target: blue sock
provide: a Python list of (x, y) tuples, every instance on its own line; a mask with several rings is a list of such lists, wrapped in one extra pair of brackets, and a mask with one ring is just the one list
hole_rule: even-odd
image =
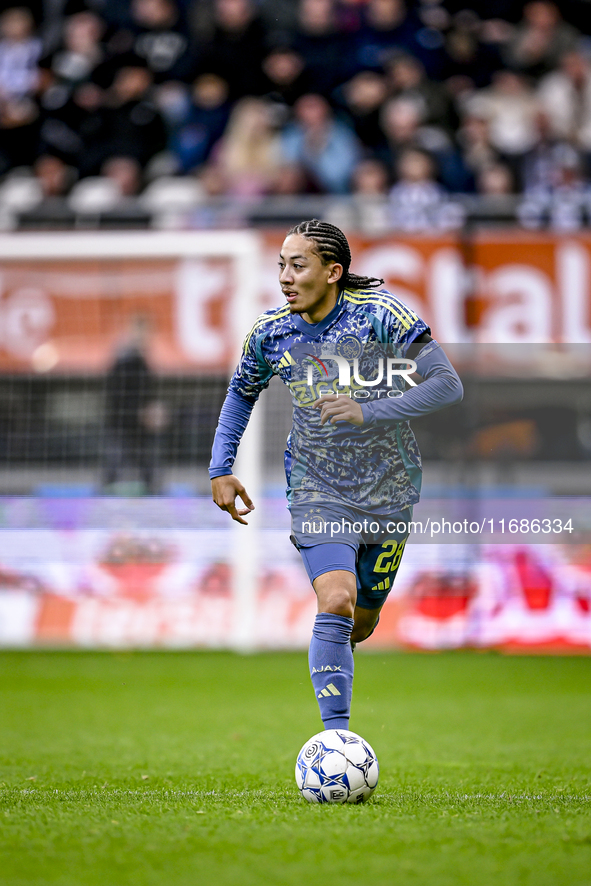
[(351, 703), (354, 665), (350, 639), (354, 623), (353, 619), (330, 613), (319, 613), (316, 617), (309, 649), (309, 662), (311, 679), (320, 709), (321, 718), (326, 729), (348, 729)]

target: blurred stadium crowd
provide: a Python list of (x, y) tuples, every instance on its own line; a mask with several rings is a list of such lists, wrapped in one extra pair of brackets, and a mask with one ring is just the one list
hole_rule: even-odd
[[(407, 230), (456, 228), (465, 217), (460, 195), (480, 195), (493, 201), (514, 200), (522, 224), (572, 230), (587, 224), (591, 213), (591, 0), (564, 0), (559, 6), (547, 0), (252, 0), (39, 0), (26, 6), (0, 5), (0, 227), (15, 227), (23, 213), (49, 206), (48, 217), (59, 220), (59, 211), (99, 213), (129, 201), (151, 213), (163, 207), (187, 210), (186, 223), (196, 228), (237, 222), (237, 208), (270, 196), (347, 195), (387, 207), (376, 223)], [(226, 199), (226, 214), (207, 208)]]

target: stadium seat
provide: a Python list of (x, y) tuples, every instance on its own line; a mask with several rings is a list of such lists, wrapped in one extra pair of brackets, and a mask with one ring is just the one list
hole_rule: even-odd
[(0, 187), (0, 228), (5, 229), (13, 228), (20, 213), (32, 210), (43, 200), (43, 194), (41, 184), (36, 178), (29, 176), (10, 176)]
[(204, 195), (202, 187), (196, 180), (186, 177), (162, 176), (149, 184), (139, 199), (140, 206), (153, 215), (153, 225), (160, 228), (172, 226), (179, 222), (179, 217), (188, 212), (202, 202)]
[(74, 186), (68, 200), (68, 206), (78, 214), (97, 214), (114, 209), (122, 199), (120, 189), (114, 180), (101, 176), (93, 176), (83, 179)]

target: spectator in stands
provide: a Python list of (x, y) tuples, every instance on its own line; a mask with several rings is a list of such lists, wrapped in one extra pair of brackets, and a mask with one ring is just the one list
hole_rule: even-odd
[(540, 82), (538, 94), (541, 105), (547, 116), (552, 135), (557, 138), (571, 140), (587, 153), (591, 153), (591, 65), (588, 58), (581, 51), (570, 51), (561, 58), (559, 69), (547, 75)]
[[(177, 159), (181, 172), (187, 172), (200, 166), (207, 161), (213, 147), (223, 135), (230, 115), (229, 90), (227, 82), (216, 74), (208, 73), (198, 76), (193, 84), (190, 99), (183, 103), (176, 118), (168, 120), (171, 130), (170, 146)], [(165, 91), (178, 90), (179, 84), (164, 84), (160, 89), (160, 108), (165, 97)]]
[(298, 13), (298, 26), (294, 40), (294, 47), (305, 62), (307, 76), (316, 93), (329, 97), (334, 89), (354, 71), (350, 56), (350, 48), (348, 40), (338, 29), (334, 0), (299, 0)]
[(52, 75), (48, 74), (46, 85), (40, 96), (41, 118), (39, 146), (40, 153), (48, 153), (59, 157), (68, 165), (75, 167), (82, 176), (97, 173), (100, 160), (96, 158), (98, 140), (102, 135), (104, 124), (104, 92), (97, 84), (90, 82), (79, 85), (70, 93), (69, 89), (55, 82)]
[(44, 199), (62, 197), (66, 195), (74, 183), (77, 177), (76, 170), (71, 167), (66, 165), (61, 158), (49, 154), (45, 154), (38, 157), (33, 166), (35, 175), (41, 184)]
[(522, 22), (517, 26), (514, 35), (504, 49), (503, 58), (506, 65), (534, 77), (540, 77), (554, 69), (565, 52), (575, 49), (579, 34), (574, 28), (563, 21), (557, 6), (549, 0), (532, 0), (524, 6)]
[(191, 94), (189, 85), (180, 81), (168, 80), (158, 85), (155, 85), (152, 91), (153, 100), (165, 123), (168, 131), (172, 132), (182, 125), (190, 111), (191, 101)]
[(90, 81), (95, 70), (105, 59), (105, 52), (101, 41), (105, 30), (105, 24), (101, 18), (92, 12), (84, 11), (69, 17), (65, 22), (62, 46), (48, 58), (44, 59), (43, 63), (50, 71), (54, 85), (65, 88), (64, 97), (65, 99), (77, 85)]
[(357, 229), (366, 234), (379, 236), (388, 232), (391, 226), (390, 222), (388, 196), (391, 184), (389, 172), (385, 164), (378, 159), (368, 157), (360, 161), (353, 170), (351, 181), (351, 200), (330, 207), (330, 221), (346, 228)]
[(317, 192), (317, 188), (303, 168), (298, 163), (287, 163), (283, 162), (278, 168), (274, 183), (272, 189), (272, 194), (280, 196), (297, 196)]
[(231, 114), (225, 133), (214, 149), (213, 158), (226, 183), (226, 193), (242, 197), (260, 196), (270, 192), (276, 179), (279, 166), (282, 162), (280, 139), (274, 121), (272, 104), (264, 99), (253, 97), (247, 97), (240, 100), (235, 106)]
[(422, 124), (420, 107), (415, 101), (399, 98), (389, 100), (382, 108), (381, 125), (387, 139), (387, 151), (379, 157), (392, 169), (396, 168), (400, 154), (407, 149), (412, 148), (427, 152), (436, 159), (440, 178), (445, 187), (452, 191), (466, 191), (471, 183), (471, 178), (460, 154), (450, 138), (441, 128)]
[(223, 172), (219, 165), (211, 161), (195, 170), (195, 176), (202, 190), (205, 199), (211, 199), (215, 200), (226, 195), (227, 189), (227, 183)]
[(491, 145), (488, 120), (474, 114), (468, 114), (463, 120), (457, 134), (457, 141), (460, 147), (465, 165), (477, 179), (482, 171), (501, 162), (499, 152)]
[(5, 10), (0, 16), (0, 101), (13, 103), (33, 95), (39, 85), (39, 73), (38, 64), (41, 53), (41, 42), (34, 34), (35, 27), (33, 17), (27, 7), (14, 7)]
[[(426, 148), (424, 133), (421, 127), (421, 113), (415, 102), (404, 99), (390, 99), (381, 107), (380, 124), (387, 141), (387, 146), (383, 158), (387, 163), (389, 167), (393, 169), (400, 151), (408, 147)], [(443, 136), (438, 142), (439, 146), (447, 144), (447, 140)]]
[(460, 205), (449, 200), (441, 187), (435, 180), (435, 169), (433, 159), (427, 152), (416, 149), (409, 149), (402, 152), (397, 160), (396, 169), (398, 180), (390, 192), (390, 220), (394, 229), (411, 232), (431, 229), (444, 230), (460, 227), (463, 221), (463, 214)]
[(198, 51), (197, 73), (211, 72), (217, 74), (228, 82), (232, 100), (248, 95), (259, 95), (264, 89), (264, 80), (261, 68), (261, 61), (265, 54), (266, 42), (266, 30), (253, 0), (214, 0), (214, 28), (210, 38), (200, 44)]
[(366, 69), (381, 70), (394, 50), (409, 52), (421, 60), (430, 77), (439, 76), (442, 59), (443, 36), (435, 29), (425, 29), (414, 10), (409, 10), (404, 0), (369, 0), (364, 9), (363, 23), (355, 38), (355, 62), (358, 69)]
[(381, 161), (374, 158), (367, 158), (360, 161), (355, 167), (352, 174), (351, 183), (352, 194), (356, 196), (369, 197), (387, 197), (390, 187), (390, 182), (387, 166)]
[(112, 156), (122, 156), (134, 158), (141, 166), (145, 166), (152, 157), (165, 148), (167, 139), (165, 127), (162, 117), (151, 99), (152, 75), (142, 60), (132, 57), (127, 57), (124, 65), (117, 72), (107, 95), (108, 103), (103, 112), (103, 123), (92, 152), (97, 166)]
[(195, 177), (202, 194), (203, 201), (192, 211), (189, 217), (190, 227), (198, 229), (233, 228), (242, 227), (245, 222), (245, 212), (251, 204), (250, 200), (238, 200), (233, 196), (228, 196), (229, 185), (225, 178), (224, 172), (215, 161), (211, 160), (195, 171)]
[(528, 192), (518, 210), (519, 219), (525, 227), (534, 228), (549, 227), (555, 230), (565, 231), (576, 230), (591, 223), (591, 188), (588, 181), (584, 176), (580, 158), (575, 150), (567, 145), (563, 145), (561, 163), (556, 162), (555, 173), (556, 179), (553, 187), (539, 187)]
[(331, 193), (347, 193), (352, 172), (361, 155), (361, 148), (356, 137), (349, 127), (336, 120), (326, 99), (317, 94), (308, 94), (301, 97), (296, 103), (294, 110), (294, 121), (285, 127), (282, 138), (282, 148), (285, 161), (300, 165), (314, 181), (321, 191)]
[(467, 114), (487, 121), (490, 141), (491, 145), (505, 161), (509, 163), (517, 175), (524, 154), (532, 149), (537, 141), (537, 129), (536, 122), (539, 110), (538, 100), (530, 84), (522, 75), (506, 70), (495, 72), (491, 86), (477, 92), (464, 103)]
[(263, 94), (271, 100), (291, 108), (297, 99), (310, 90), (312, 84), (303, 57), (288, 45), (279, 45), (272, 49), (264, 59), (262, 65), (264, 79)]
[(152, 73), (156, 83), (169, 79), (184, 79), (190, 75), (193, 63), (191, 56), (188, 31), (185, 26), (176, 0), (132, 0), (130, 8), (132, 20), (131, 31), (134, 40), (129, 47), (137, 56), (144, 59), (148, 68)]
[(555, 132), (552, 119), (546, 111), (540, 111), (537, 118), (537, 125), (538, 137), (536, 145), (523, 156), (520, 172), (520, 182), (521, 188), (526, 194), (537, 193), (550, 193), (562, 183), (564, 160), (568, 157), (568, 163), (572, 161), (573, 156), (577, 156), (577, 150), (566, 138), (558, 136)]
[(449, 93), (438, 83), (427, 78), (424, 67), (419, 60), (407, 53), (396, 53), (386, 64), (388, 92), (392, 98), (401, 98), (410, 100), (420, 109), (422, 122), (431, 125), (437, 126), (451, 134), (456, 127), (458, 122), (457, 115), (454, 110)]
[(482, 24), (476, 13), (464, 9), (453, 17), (452, 25), (448, 30), (445, 36), (444, 57), (440, 79), (446, 83), (447, 91), (454, 96), (460, 95), (478, 88), (484, 88), (490, 85), (492, 74), (502, 66), (498, 48), (495, 43), (485, 42), (480, 38), (483, 32)]
[(19, 166), (31, 166), (36, 159), (39, 140), (39, 131), (40, 123), (38, 106), (31, 97), (26, 97), (5, 99), (0, 102), (0, 175), (4, 174), (14, 167)]
[(101, 174), (115, 183), (121, 197), (133, 197), (138, 195), (142, 188), (142, 169), (138, 161), (133, 157), (121, 156), (111, 156), (102, 165), (101, 170)]
[(512, 172), (508, 165), (501, 163), (495, 163), (481, 169), (477, 177), (476, 184), (477, 194), (487, 197), (506, 197), (515, 194), (515, 184)]
[(372, 71), (362, 71), (357, 74), (340, 88), (337, 94), (353, 128), (362, 144), (374, 153), (379, 151), (383, 153), (386, 146), (384, 133), (380, 125), (380, 112), (387, 95), (385, 76)]

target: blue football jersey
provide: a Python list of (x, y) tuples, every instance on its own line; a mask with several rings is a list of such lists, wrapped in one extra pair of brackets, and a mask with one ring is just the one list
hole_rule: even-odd
[[(421, 460), (416, 440), (408, 422), (393, 422), (387, 427), (355, 426), (348, 422), (321, 424), (319, 409), (312, 407), (320, 395), (328, 393), (350, 394), (340, 383), (339, 368), (334, 359), (322, 359), (337, 354), (351, 361), (377, 346), (393, 346), (403, 358), (410, 343), (430, 329), (417, 315), (386, 289), (342, 290), (335, 306), (323, 320), (316, 324), (309, 324), (300, 315), (291, 313), (288, 305), (261, 314), (246, 337), (240, 361), (228, 389), (247, 399), (255, 400), (275, 374), (290, 388), (293, 407), (293, 425), (288, 439), (285, 460), (289, 499), (295, 494), (299, 504), (345, 503), (370, 513), (393, 513), (419, 501), (421, 479)], [(368, 387), (365, 392), (368, 397), (377, 396), (375, 389)], [(301, 355), (307, 356), (307, 366), (303, 367)]]

